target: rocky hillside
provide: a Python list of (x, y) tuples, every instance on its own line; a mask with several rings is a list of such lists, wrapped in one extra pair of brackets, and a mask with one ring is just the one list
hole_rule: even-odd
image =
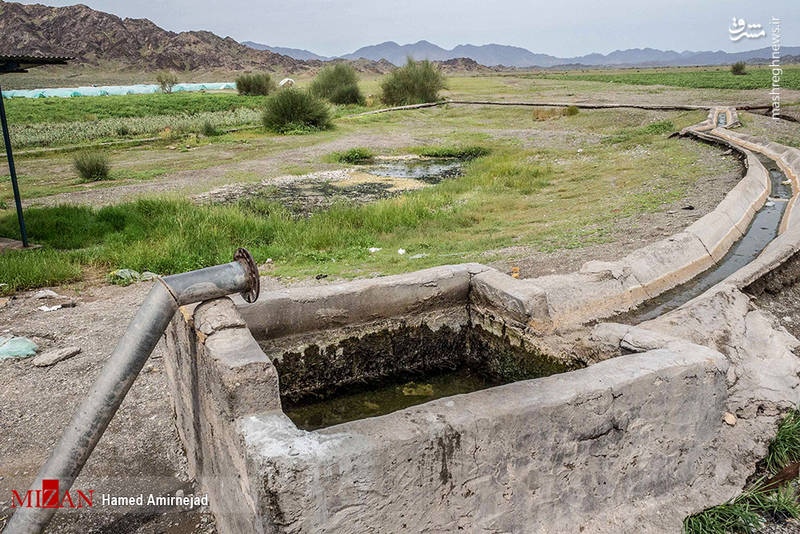
[(229, 70), (257, 69), (276, 70), (283, 72), (298, 72), (313, 68), (305, 62), (265, 50), (256, 50), (238, 43), (230, 37), (222, 38), (208, 31), (173, 32), (162, 29), (147, 19), (122, 18), (80, 5), (61, 7), (50, 7), (38, 4), (26, 5), (0, 0), (0, 54), (41, 54), (74, 56), (78, 64), (98, 65), (109, 62), (138, 69), (150, 70), (161, 69), (185, 70), (218, 68)]

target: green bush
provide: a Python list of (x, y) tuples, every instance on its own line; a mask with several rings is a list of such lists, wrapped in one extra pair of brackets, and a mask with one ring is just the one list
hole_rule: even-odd
[(356, 147), (343, 152), (334, 152), (331, 156), (332, 160), (340, 163), (353, 164), (363, 163), (371, 160), (374, 158), (374, 154), (369, 149), (361, 147)]
[(240, 95), (256, 95), (265, 96), (277, 89), (277, 85), (268, 73), (253, 73), (249, 74), (242, 74), (235, 79), (237, 90)]
[(318, 130), (329, 129), (332, 125), (330, 111), (324, 101), (309, 93), (298, 89), (288, 88), (277, 92), (268, 99), (262, 118), (263, 123), (266, 129), (279, 133), (303, 133)]
[(579, 109), (577, 106), (571, 105), (565, 109), (564, 114), (564, 115), (569, 116), (573, 116), (579, 114)]
[(731, 73), (734, 75), (742, 75), (746, 74), (746, 63), (742, 60), (731, 65)]
[(203, 121), (201, 128), (201, 132), (204, 136), (209, 137), (215, 136), (220, 134), (219, 130), (218, 130), (210, 120)]
[(446, 88), (446, 80), (440, 69), (428, 60), (416, 62), (409, 57), (406, 65), (396, 69), (387, 75), (381, 83), (381, 100), (388, 105), (406, 105), (437, 101), (439, 97), (439, 91)]
[(94, 151), (84, 151), (76, 154), (73, 158), (73, 165), (76, 171), (83, 181), (97, 181), (107, 179), (109, 176), (110, 166), (107, 158), (103, 153)]
[(170, 71), (162, 71), (156, 74), (156, 78), (157, 82), (161, 89), (162, 93), (170, 94), (174, 85), (177, 84), (178, 80), (177, 75)]
[(309, 88), (310, 93), (317, 97), (326, 99), (333, 103), (346, 105), (351, 104), (363, 105), (365, 100), (358, 86), (358, 79), (356, 71), (351, 65), (344, 63), (339, 63), (322, 69), (312, 83)]

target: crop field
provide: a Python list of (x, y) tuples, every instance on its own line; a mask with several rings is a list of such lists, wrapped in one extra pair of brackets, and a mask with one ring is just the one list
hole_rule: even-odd
[[(563, 80), (576, 80), (614, 83), (632, 85), (660, 85), (690, 88), (747, 89), (762, 89), (772, 87), (772, 71), (767, 68), (749, 68), (745, 75), (734, 75), (725, 66), (714, 69), (668, 70), (649, 72), (628, 71), (608, 73), (581, 73), (568, 72), (557, 74), (542, 74), (544, 78)], [(800, 68), (795, 66), (782, 69), (780, 85), (782, 88), (800, 90)]]

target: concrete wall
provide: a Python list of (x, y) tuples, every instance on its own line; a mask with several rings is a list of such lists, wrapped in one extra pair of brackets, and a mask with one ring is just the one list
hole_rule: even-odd
[(719, 434), (726, 396), (726, 363), (719, 353), (683, 342), (640, 355), (624, 356), (580, 370), (443, 399), (383, 416), (311, 432), (301, 431), (281, 412), (275, 370), (252, 336), (232, 302), (226, 297), (177, 314), (167, 335), (170, 348), (167, 363), (180, 437), (186, 446), (191, 472), (209, 496), (220, 532), (352, 532), (488, 530), (502, 532), (571, 532), (583, 527), (592, 532), (660, 532), (677, 530), (683, 517), (707, 499), (710, 491), (701, 481), (717, 460), (706, 452)]
[[(508, 345), (536, 344), (541, 334), (625, 309), (687, 279), (714, 262), (745, 228), (770, 189), (766, 170), (748, 153), (748, 173), (717, 209), (676, 236), (641, 249), (617, 262), (589, 262), (577, 273), (520, 281), (480, 265), (449, 266), (403, 275), (317, 288), (294, 289), (266, 294), (255, 304), (237, 308), (227, 298), (180, 310), (169, 329), (167, 366), (180, 436), (186, 448), (191, 471), (210, 498), (220, 532), (383, 532), (387, 531), (600, 532), (677, 532), (684, 516), (736, 495), (764, 452), (782, 409), (800, 400), (800, 364), (792, 352), (800, 343), (752, 305), (743, 289), (765, 281), (800, 250), (800, 219), (790, 216), (784, 232), (753, 263), (678, 310), (638, 327), (600, 323), (592, 337), (610, 353), (634, 352), (575, 371), (443, 399), (383, 416), (311, 432), (300, 431), (282, 412), (275, 353), (260, 348), (329, 337), (370, 324), (382, 324), (462, 308), (470, 322), (500, 333)], [(778, 155), (796, 180), (800, 153), (724, 132), (715, 135)], [(736, 415), (735, 425), (722, 422), (725, 411)]]

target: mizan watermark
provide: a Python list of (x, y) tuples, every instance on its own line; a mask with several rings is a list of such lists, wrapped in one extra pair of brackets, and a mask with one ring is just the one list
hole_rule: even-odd
[[(773, 16), (770, 21), (771, 57), (771, 86), (769, 94), (771, 99), (773, 121), (780, 117), (781, 109), (781, 77), (783, 73), (781, 65), (781, 19)], [(767, 33), (761, 24), (747, 24), (743, 18), (732, 17), (732, 25), (728, 28), (730, 40), (736, 42), (746, 39), (759, 39), (767, 37)]]

